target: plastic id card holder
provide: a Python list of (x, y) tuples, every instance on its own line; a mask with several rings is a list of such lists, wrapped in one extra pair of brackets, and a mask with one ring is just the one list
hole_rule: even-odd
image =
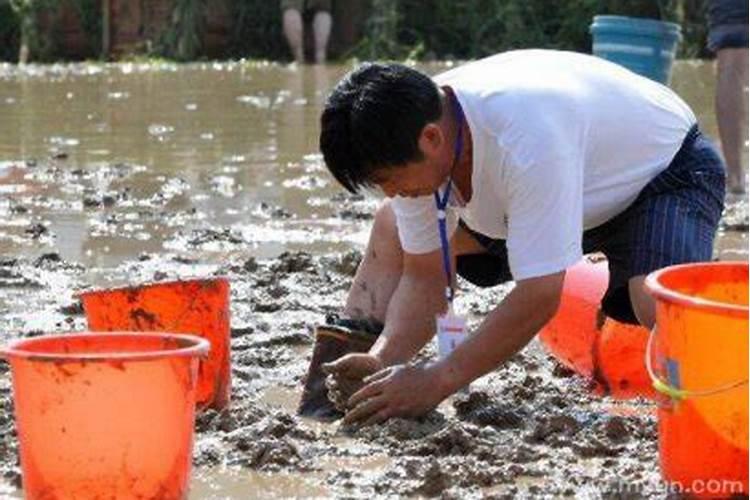
[(437, 330), (438, 350), (440, 359), (444, 359), (451, 354), (458, 345), (465, 340), (468, 335), (466, 321), (463, 317), (456, 315), (449, 311), (449, 312), (443, 315), (438, 315), (436, 319)]

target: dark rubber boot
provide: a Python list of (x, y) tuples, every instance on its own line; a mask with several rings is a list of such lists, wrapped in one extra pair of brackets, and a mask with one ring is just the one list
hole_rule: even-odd
[[(329, 318), (329, 324), (316, 327), (314, 344), (312, 357), (304, 383), (303, 391), (297, 411), (299, 415), (326, 421), (331, 421), (342, 417), (343, 413), (335, 408), (334, 403), (329, 400), (327, 388), (325, 384), (326, 375), (322, 370), (322, 364), (329, 363), (349, 353), (367, 352), (372, 346), (383, 327), (355, 320), (340, 320), (336, 318)], [(355, 328), (356, 326), (363, 327), (362, 329)]]

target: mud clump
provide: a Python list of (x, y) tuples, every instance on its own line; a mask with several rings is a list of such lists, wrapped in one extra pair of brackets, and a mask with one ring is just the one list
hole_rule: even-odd
[(623, 450), (623, 448), (610, 446), (595, 438), (591, 437), (583, 444), (574, 444), (573, 447), (577, 454), (584, 458), (599, 457), (613, 457), (619, 455)]
[(503, 429), (519, 429), (524, 427), (524, 417), (520, 412), (510, 409), (491, 398), (487, 393), (474, 391), (467, 395), (461, 394), (454, 399), (453, 405), (456, 411), (456, 415), (459, 419), (469, 421), (481, 426), (491, 426)]
[(292, 354), (286, 349), (282, 350), (278, 348), (258, 346), (251, 349), (244, 350), (235, 357), (235, 362), (240, 365), (251, 366), (255, 366), (263, 368), (272, 368), (290, 363), (292, 359)]
[(210, 229), (195, 230), (189, 235), (187, 243), (192, 247), (200, 247), (212, 243), (225, 243), (233, 245), (238, 245), (243, 243), (243, 239), (234, 233), (228, 228), (223, 228), (218, 230)]
[(270, 313), (278, 311), (283, 308), (283, 304), (275, 299), (266, 291), (264, 294), (257, 297), (257, 301), (254, 307), (255, 311), (263, 313)]
[(258, 206), (255, 212), (259, 216), (270, 219), (289, 219), (293, 218), (293, 214), (286, 209), (282, 207), (270, 204), (266, 202), (261, 202)]
[(262, 470), (294, 469), (305, 470), (310, 468), (303, 461), (300, 451), (300, 442), (313, 442), (317, 435), (307, 428), (295, 417), (283, 411), (269, 410), (260, 402), (243, 402), (223, 411), (208, 410), (199, 415), (196, 422), (197, 440), (194, 452), (194, 462), (198, 465), (222, 465), (239, 466)]
[(296, 252), (285, 252), (281, 254), (271, 268), (274, 273), (287, 274), (305, 272), (309, 271), (313, 269), (313, 258), (311, 254), (301, 251)]
[(437, 461), (432, 461), (423, 475), (422, 484), (418, 487), (414, 493), (431, 497), (437, 496), (449, 487), (451, 483), (450, 479), (441, 468)]
[(29, 278), (10, 268), (0, 267), (0, 287), (7, 288), (30, 288), (34, 287), (41, 288), (42, 284), (35, 280)]
[(464, 428), (460, 426), (448, 426), (437, 433), (431, 436), (412, 448), (413, 452), (427, 456), (468, 455), (476, 446), (475, 436), (474, 436)]
[(559, 445), (563, 440), (556, 438), (568, 438), (573, 436), (582, 428), (574, 418), (567, 415), (555, 415), (557, 416), (545, 417), (538, 421), (529, 438), (529, 441), (535, 443), (545, 442), (551, 445)]
[[(107, 193), (105, 194), (90, 194), (84, 197), (82, 203), (85, 208), (110, 208), (114, 206), (120, 196), (116, 193)], [(126, 198), (126, 196), (122, 196), (122, 198)]]
[(247, 273), (252, 273), (258, 270), (259, 266), (256, 259), (252, 257), (251, 257), (244, 262), (242, 266), (242, 270)]
[(282, 439), (259, 439), (261, 440), (243, 441), (243, 446), (237, 449), (241, 452), (237, 460), (233, 460), (227, 465), (239, 465), (253, 469), (268, 470), (277, 470), (283, 468), (298, 467), (302, 460), (299, 450), (292, 442)]
[(615, 416), (607, 420), (604, 431), (605, 435), (613, 442), (619, 443), (627, 441), (630, 436), (630, 431), (624, 418)]
[(446, 426), (445, 416), (438, 412), (431, 412), (425, 417), (418, 419), (411, 419), (393, 418), (377, 426), (366, 427), (362, 428), (354, 427), (342, 429), (349, 434), (368, 441), (375, 441), (385, 446), (390, 452), (397, 453), (402, 447), (412, 444), (420, 445), (426, 439), (438, 432)]
[(37, 239), (44, 235), (50, 234), (49, 230), (44, 224), (40, 223), (34, 223), (25, 229), (26, 234), (33, 239)]
[(59, 265), (62, 261), (62, 259), (58, 253), (54, 252), (50, 253), (45, 253), (40, 256), (34, 261), (34, 265), (38, 267)]

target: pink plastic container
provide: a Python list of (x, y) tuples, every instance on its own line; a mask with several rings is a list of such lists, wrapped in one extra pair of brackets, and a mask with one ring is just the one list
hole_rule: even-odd
[(152, 333), (102, 334), (88, 333), (46, 336), (15, 341), (0, 351), (11, 366), (16, 422), (19, 440), (24, 492), (27, 499), (187, 499), (191, 465), (198, 360), (209, 352), (209, 342), (196, 336)]

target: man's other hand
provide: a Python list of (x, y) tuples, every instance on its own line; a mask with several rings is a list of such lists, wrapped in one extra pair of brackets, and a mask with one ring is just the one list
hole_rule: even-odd
[(383, 368), (381, 361), (376, 357), (365, 353), (353, 353), (344, 356), (333, 362), (322, 365), (322, 370), (327, 374), (326, 383), (328, 390), (328, 398), (335, 405), (337, 409), (344, 412), (348, 410), (347, 402), (350, 397), (364, 385), (364, 378), (377, 372)]

